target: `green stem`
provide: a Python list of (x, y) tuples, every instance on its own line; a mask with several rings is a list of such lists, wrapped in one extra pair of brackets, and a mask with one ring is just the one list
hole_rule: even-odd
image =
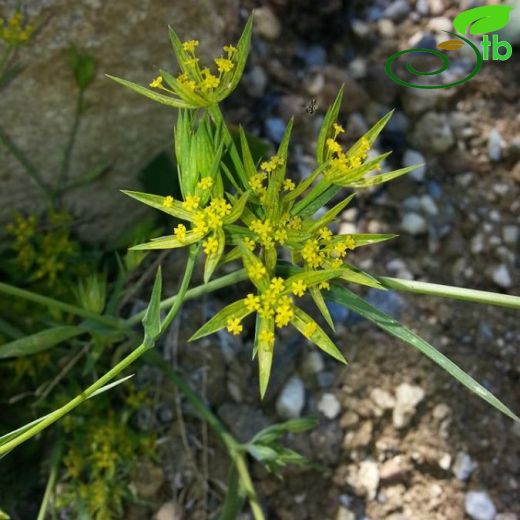
[(108, 383), (120, 373), (140, 357), (148, 350), (153, 347), (153, 344), (148, 344), (142, 343), (126, 357), (81, 393), (67, 403), (50, 414), (44, 419), (12, 440), (0, 446), (0, 455), (4, 455), (16, 447), (30, 439), (53, 424), (80, 405), (97, 391)]
[(15, 50), (14, 46), (8, 44), (1, 58), (0, 59), (0, 85), (2, 82), (3, 78), (5, 71), (5, 70), (13, 52)]
[(242, 453), (235, 453), (233, 460), (239, 474), (241, 484), (244, 488), (255, 520), (266, 520), (258, 500), (254, 486), (247, 467), (246, 456)]
[(18, 161), (29, 175), (42, 190), (52, 204), (53, 201), (53, 196), (52, 192), (43, 180), (40, 173), (24, 153), (12, 140), (3, 128), (0, 125), (0, 141), (6, 148)]
[(25, 299), (29, 301), (53, 308), (79, 316), (119, 330), (129, 328), (124, 320), (109, 316), (102, 316), (77, 306), (56, 300), (33, 292), (0, 282), (0, 292), (13, 296)]
[(520, 297), (511, 295), (471, 289), (457, 287), (425, 282), (386, 277), (375, 277), (385, 288), (401, 291), (449, 298), (483, 304), (487, 304), (517, 309), (520, 309)]
[(57, 478), (61, 452), (61, 446), (58, 445), (55, 449), (53, 454), (51, 457), (51, 468), (49, 476), (42, 501), (37, 518), (37, 520), (45, 520), (46, 513), (48, 509), (49, 502), (56, 483)]
[(70, 169), (70, 164), (72, 152), (74, 148), (79, 126), (82, 110), (84, 98), (84, 89), (79, 89), (78, 96), (77, 96), (73, 122), (68, 141), (65, 149), (58, 182), (58, 185), (55, 190), (55, 195), (58, 200), (58, 204), (61, 203), (61, 198), (63, 194), (67, 181)]
[[(139, 346), (80, 394), (63, 406), (51, 413), (42, 420), (13, 439), (0, 446), (0, 455), (6, 454), (19, 445), (33, 437), (69, 413), (104, 386), (150, 349), (154, 347), (155, 342), (148, 337), (147, 340), (139, 345)], [(181, 294), (186, 292), (187, 286), (190, 282), (198, 248), (194, 247), (191, 251), (181, 285)], [(168, 316), (171, 321), (180, 308), (182, 301), (180, 298), (174, 304), (175, 309), (174, 313), (169, 312)], [(161, 329), (161, 334), (165, 331)]]
[[(203, 295), (235, 284), (247, 280), (247, 274), (244, 268), (234, 272), (188, 290), (185, 295), (184, 301), (191, 300), (199, 297)], [(126, 322), (128, 326), (133, 326), (141, 321), (146, 311), (142, 311), (128, 319)], [(163, 309), (166, 308), (175, 303), (178, 296), (177, 294), (162, 301), (159, 308)]]
[(189, 253), (186, 265), (185, 273), (178, 292), (167, 315), (161, 325), (160, 334), (161, 335), (168, 329), (172, 321), (179, 310), (185, 298), (186, 294), (198, 254), (200, 250), (200, 244), (195, 244), (190, 246)]

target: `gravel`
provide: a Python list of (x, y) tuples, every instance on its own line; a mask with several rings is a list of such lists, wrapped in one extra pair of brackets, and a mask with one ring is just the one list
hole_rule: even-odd
[(466, 495), (464, 504), (466, 513), (474, 520), (494, 520), (496, 516), (496, 509), (494, 504), (486, 491), (469, 491)]
[(303, 409), (305, 402), (305, 387), (303, 382), (297, 375), (290, 378), (282, 389), (276, 401), (276, 410), (279, 416), (284, 419), (291, 419), (299, 417)]

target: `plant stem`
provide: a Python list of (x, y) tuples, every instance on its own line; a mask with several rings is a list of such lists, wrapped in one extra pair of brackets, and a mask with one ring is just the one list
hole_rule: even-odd
[[(89, 398), (150, 349), (154, 347), (155, 342), (148, 337), (147, 340), (139, 345), (139, 346), (80, 394), (63, 406), (51, 413), (39, 422), (13, 439), (0, 446), (0, 455), (4, 455), (19, 445), (33, 437), (60, 419)], [(186, 293), (186, 290), (191, 278), (198, 248), (197, 246), (190, 248), (190, 253), (181, 285), (179, 296)], [(174, 318), (182, 303), (182, 299), (178, 297), (167, 317), (170, 321)], [(165, 332), (161, 328), (161, 333)]]
[(77, 306), (56, 300), (33, 292), (0, 282), (0, 292), (13, 296), (18, 297), (46, 306), (66, 312), (94, 321), (118, 330), (129, 328), (125, 321), (115, 317), (107, 316), (102, 316)]
[(173, 319), (179, 310), (185, 298), (186, 294), (191, 278), (197, 257), (200, 250), (200, 244), (195, 244), (190, 246), (185, 271), (185, 273), (178, 292), (167, 315), (161, 324), (160, 335), (162, 335), (169, 327)]
[(51, 457), (51, 467), (49, 476), (42, 501), (37, 518), (37, 520), (45, 520), (46, 513), (48, 509), (49, 502), (56, 483), (57, 478), (61, 452), (61, 446), (57, 445), (54, 450), (54, 452)]
[(66, 147), (65, 148), (64, 154), (59, 177), (58, 184), (55, 189), (55, 194), (57, 205), (61, 204), (61, 200), (67, 181), (70, 169), (70, 162), (76, 139), (79, 126), (84, 98), (84, 89), (80, 88), (77, 96), (73, 122)]
[(3, 128), (0, 125), (0, 141), (7, 149), (18, 161), (29, 175), (42, 190), (51, 203), (53, 203), (53, 196), (52, 192), (43, 180), (39, 172), (26, 155), (12, 140)]
[(7, 46), (1, 58), (0, 59), (0, 85), (2, 82), (5, 71), (6, 68), (13, 51), (14, 51), (14, 47), (11, 45), (7, 45)]
[(386, 288), (400, 291), (437, 296), (483, 304), (487, 304), (517, 309), (520, 309), (520, 297), (511, 295), (471, 289), (457, 287), (425, 282), (386, 277), (376, 277), (379, 282)]
[(247, 467), (246, 459), (244, 453), (235, 453), (233, 460), (239, 474), (241, 486), (243, 486), (249, 501), (253, 516), (257, 520), (266, 520), (258, 500), (254, 486)]
[[(208, 293), (233, 285), (242, 281), (247, 280), (247, 274), (244, 268), (234, 272), (188, 290), (185, 295), (184, 300), (191, 300)], [(133, 326), (141, 321), (146, 311), (142, 311), (126, 320), (127, 326)], [(174, 303), (178, 296), (177, 294), (162, 301), (160, 305), (161, 309), (167, 308)]]

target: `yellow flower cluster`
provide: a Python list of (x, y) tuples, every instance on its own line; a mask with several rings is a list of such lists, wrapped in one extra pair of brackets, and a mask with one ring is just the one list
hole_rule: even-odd
[(213, 180), (210, 176), (206, 176), (206, 177), (201, 178), (199, 182), (198, 181), (197, 186), (199, 189), (206, 190), (210, 189), (213, 185), (214, 184)]
[(343, 132), (343, 128), (339, 125), (335, 123), (334, 128), (334, 138), (327, 138), (326, 145), (332, 156), (331, 163), (331, 170), (334, 171), (346, 172), (351, 169), (361, 166), (367, 158), (370, 147), (370, 142), (366, 137), (362, 137), (354, 152), (348, 155), (344, 152), (342, 147), (336, 140), (339, 134)]
[[(234, 69), (235, 65), (233, 57), (237, 50), (233, 45), (227, 45), (223, 47), (226, 57), (222, 56), (214, 59), (215, 64), (218, 72), (218, 76), (214, 74), (208, 67), (200, 68), (199, 63), (199, 59), (195, 53), (196, 49), (199, 45), (199, 40), (189, 40), (182, 43), (182, 49), (188, 55), (183, 59), (182, 64), (186, 70), (177, 77), (177, 81), (184, 87), (193, 92), (205, 94), (211, 93), (221, 85), (225, 74), (229, 73)], [(164, 86), (162, 76), (158, 76), (150, 83), (150, 87), (165, 90), (172, 92)]]
[[(201, 210), (197, 211), (194, 218), (194, 232), (206, 233), (210, 230), (215, 230), (223, 226), (223, 219), (231, 212), (232, 206), (223, 198), (216, 198), (211, 200), (210, 204)], [(196, 198), (200, 200), (197, 196)]]
[(281, 219), (278, 225), (273, 225), (269, 219), (262, 220), (258, 219), (254, 219), (249, 226), (250, 231), (254, 232), (258, 237), (259, 242), (264, 246), (268, 247), (277, 244), (283, 245), (287, 239), (286, 223)]
[(313, 321), (305, 324), (304, 327), (303, 332), (305, 336), (310, 338), (317, 330), (317, 324)]
[(236, 335), (240, 334), (243, 330), (243, 326), (241, 323), (239, 318), (230, 318), (227, 322), (227, 330), (234, 335)]
[(270, 173), (280, 166), (283, 165), (284, 162), (282, 158), (276, 155), (274, 155), (267, 161), (262, 162), (260, 166), (261, 170), (266, 171), (264, 172)]
[(28, 24), (23, 27), (21, 14), (18, 10), (10, 19), (5, 22), (1, 17), (0, 20), (0, 40), (4, 41), (11, 46), (16, 46), (28, 42), (35, 30), (34, 26)]
[(343, 264), (342, 259), (346, 256), (347, 250), (351, 250), (355, 248), (355, 240), (350, 236), (346, 236), (340, 241), (336, 240), (332, 240), (333, 234), (327, 227), (321, 227), (318, 231), (316, 236), (306, 242), (301, 251), (301, 255), (307, 266), (313, 269), (322, 268), (340, 268)]
[(218, 244), (218, 240), (214, 237), (209, 237), (201, 243), (204, 251), (207, 255), (215, 254), (217, 252), (219, 243)]
[(169, 195), (165, 197), (163, 201), (163, 206), (167, 208), (171, 208), (172, 207), (174, 202), (174, 198), (170, 195)]

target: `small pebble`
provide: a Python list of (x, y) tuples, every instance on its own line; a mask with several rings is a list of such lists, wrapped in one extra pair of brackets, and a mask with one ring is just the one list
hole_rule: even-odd
[(427, 229), (427, 223), (425, 219), (420, 215), (416, 213), (406, 213), (403, 218), (400, 226), (402, 230), (414, 236), (419, 235), (426, 233)]
[(290, 378), (282, 389), (276, 401), (276, 409), (279, 416), (284, 419), (291, 419), (299, 417), (303, 409), (305, 402), (305, 388), (301, 378), (294, 376)]
[(494, 504), (486, 491), (469, 491), (466, 495), (464, 504), (466, 513), (474, 520), (494, 520), (496, 516), (496, 509)]
[(257, 34), (268, 40), (275, 40), (280, 36), (282, 28), (278, 19), (272, 10), (267, 5), (254, 10), (254, 28)]
[(335, 395), (331, 393), (324, 393), (317, 405), (318, 410), (326, 417), (329, 419), (333, 419), (337, 417), (341, 410), (341, 405), (339, 401)]
[(502, 154), (502, 137), (500, 133), (497, 129), (492, 129), (489, 134), (488, 139), (488, 154), (491, 161), (496, 162), (500, 161)]
[(492, 269), (492, 279), (498, 286), (502, 288), (507, 289), (512, 287), (512, 279), (509, 270), (505, 264), (501, 264)]
[(426, 170), (426, 161), (424, 155), (417, 151), (412, 149), (407, 149), (403, 156), (403, 167), (409, 167), (414, 165), (421, 164), (420, 166), (410, 172), (408, 176), (418, 182), (424, 181)]

